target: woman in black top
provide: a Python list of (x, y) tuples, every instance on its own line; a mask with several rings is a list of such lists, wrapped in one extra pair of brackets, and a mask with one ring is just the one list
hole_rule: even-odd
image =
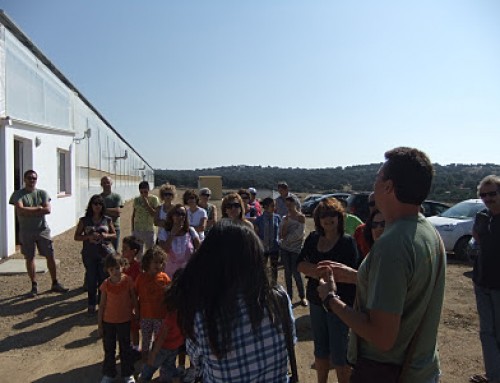
[[(318, 383), (327, 383), (330, 361), (334, 364), (339, 383), (348, 383), (351, 369), (347, 363), (347, 344), (348, 328), (335, 314), (327, 312), (323, 309), (322, 303), (317, 291), (321, 275), (318, 269), (318, 262), (326, 260), (342, 263), (350, 267), (357, 268), (358, 258), (356, 243), (352, 237), (344, 233), (344, 222), (345, 212), (340, 202), (334, 198), (324, 199), (319, 203), (313, 214), (316, 230), (308, 236), (297, 262), (297, 267), (308, 279), (306, 296), (310, 303), (310, 313), (314, 342), (315, 365), (317, 371)], [(337, 292), (347, 304), (352, 305), (355, 297), (355, 285), (338, 283)]]

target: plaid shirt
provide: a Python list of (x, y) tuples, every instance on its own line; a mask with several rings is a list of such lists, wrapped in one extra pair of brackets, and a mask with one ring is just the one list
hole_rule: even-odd
[[(204, 326), (201, 314), (197, 313), (195, 317), (194, 330), (196, 342), (188, 338), (186, 342), (187, 353), (195, 365), (201, 368), (204, 383), (221, 382), (241, 383), (276, 382), (288, 382), (287, 367), (288, 358), (284, 334), (271, 324), (266, 313), (256, 334), (253, 330), (245, 304), (240, 300), (241, 315), (232, 333), (233, 348), (220, 361), (211, 351), (208, 339), (208, 334)], [(293, 321), (293, 315), (290, 306), (290, 314)]]

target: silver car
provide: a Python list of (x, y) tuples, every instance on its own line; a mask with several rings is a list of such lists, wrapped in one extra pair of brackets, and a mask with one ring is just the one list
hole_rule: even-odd
[(456, 259), (463, 260), (468, 260), (467, 247), (468, 243), (472, 236), (472, 229), (476, 213), (486, 208), (484, 204), (480, 199), (470, 199), (458, 203), (439, 215), (427, 218), (434, 226), (440, 234), (443, 240), (446, 251), (454, 254)]

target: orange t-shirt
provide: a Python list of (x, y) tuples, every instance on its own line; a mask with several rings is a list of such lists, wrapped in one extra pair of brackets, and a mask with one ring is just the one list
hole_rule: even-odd
[(163, 328), (166, 328), (167, 335), (162, 345), (162, 349), (174, 350), (178, 348), (184, 344), (185, 339), (181, 332), (177, 322), (177, 312), (169, 312), (166, 316), (162, 324)]
[(123, 273), (120, 282), (116, 283), (111, 282), (109, 277), (101, 284), (100, 289), (103, 293), (106, 293), (106, 307), (103, 316), (103, 321), (109, 323), (123, 323), (131, 321), (133, 308), (132, 297), (134, 286), (132, 279)]
[(164, 295), (164, 289), (171, 281), (168, 275), (162, 272), (155, 274), (153, 276), (146, 272), (139, 274), (135, 282), (135, 288), (139, 302), (141, 319), (161, 319), (165, 317), (166, 313), (163, 303)]

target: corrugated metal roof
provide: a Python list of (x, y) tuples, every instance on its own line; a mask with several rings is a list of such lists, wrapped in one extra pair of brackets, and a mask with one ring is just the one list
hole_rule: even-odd
[(0, 22), (26, 47), (56, 76), (84, 102), (104, 123), (144, 161), (151, 169), (153, 169), (149, 163), (136, 151), (133, 147), (99, 112), (79, 91), (55, 66), (34, 44), (24, 32), (8, 17), (4, 11), (0, 9)]

